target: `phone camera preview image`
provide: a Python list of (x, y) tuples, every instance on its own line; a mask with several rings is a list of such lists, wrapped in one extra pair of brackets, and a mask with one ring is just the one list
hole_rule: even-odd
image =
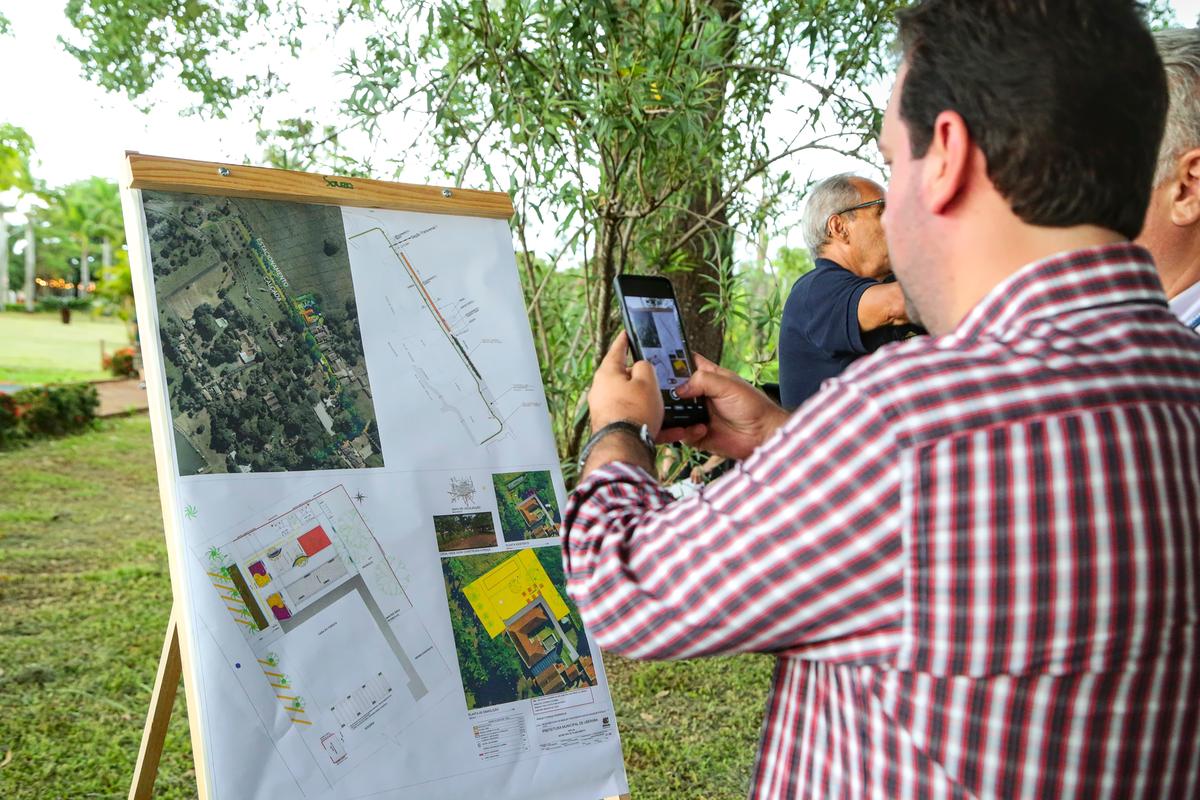
[(687, 381), (691, 374), (688, 364), (683, 336), (674, 302), (672, 298), (631, 297), (627, 299), (631, 325), (643, 358), (654, 367), (660, 387), (665, 391), (676, 389)]

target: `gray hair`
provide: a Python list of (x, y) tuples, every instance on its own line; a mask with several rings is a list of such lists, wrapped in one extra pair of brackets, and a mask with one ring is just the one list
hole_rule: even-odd
[(843, 173), (826, 178), (815, 185), (811, 191), (802, 216), (801, 225), (805, 243), (814, 259), (819, 257), (820, 251), (829, 240), (828, 229), (828, 221), (832, 215), (861, 202), (861, 195), (853, 181), (863, 179), (851, 173)]
[(1154, 182), (1156, 187), (1170, 178), (1175, 168), (1175, 160), (1187, 150), (1200, 146), (1200, 52), (1200, 28), (1172, 28), (1154, 32), (1155, 43), (1165, 67), (1169, 91), (1169, 106), (1165, 131), (1159, 151), (1159, 157)]

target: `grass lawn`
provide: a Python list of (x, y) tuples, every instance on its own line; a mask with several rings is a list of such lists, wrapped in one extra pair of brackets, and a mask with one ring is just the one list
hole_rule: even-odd
[[(140, 415), (103, 422), (97, 431), (0, 454), (0, 766), (0, 799), (13, 800), (126, 797), (171, 603), (148, 420)], [(634, 800), (745, 797), (773, 661), (757, 656), (666, 664), (643, 664), (606, 656)], [(155, 798), (194, 798), (194, 775), (181, 690), (165, 746)]]
[(58, 312), (29, 313), (17, 311), (0, 312), (0, 383), (29, 385), (45, 383), (96, 380), (112, 376), (101, 369), (100, 342), (104, 341), (108, 353), (128, 345), (128, 337), (124, 323), (114, 318), (92, 318), (85, 312), (72, 312), (71, 324), (63, 325)]

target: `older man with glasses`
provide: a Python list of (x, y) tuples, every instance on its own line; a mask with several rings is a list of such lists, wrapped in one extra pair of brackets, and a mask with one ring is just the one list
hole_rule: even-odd
[(822, 180), (811, 192), (802, 220), (805, 241), (815, 261), (814, 269), (800, 278), (792, 289), (784, 309), (779, 340), (779, 369), (781, 402), (790, 411), (816, 393), (824, 380), (838, 375), (855, 360), (887, 344), (918, 334), (921, 329), (909, 324), (900, 285), (889, 281), (891, 266), (881, 220), (884, 204), (883, 189), (871, 180), (844, 173)]
[(1200, 28), (1174, 28), (1154, 33), (1155, 42), (1166, 71), (1169, 93), (1169, 108), (1154, 181), (1154, 187), (1144, 226), (1137, 242), (1151, 251), (1172, 312), (1189, 328), (1200, 333)]

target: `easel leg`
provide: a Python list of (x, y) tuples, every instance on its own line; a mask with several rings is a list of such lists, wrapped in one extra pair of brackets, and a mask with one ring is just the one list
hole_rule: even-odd
[(181, 674), (181, 662), (175, 609), (172, 608), (143, 735), (128, 800), (150, 800), (152, 794), (166, 734)]

